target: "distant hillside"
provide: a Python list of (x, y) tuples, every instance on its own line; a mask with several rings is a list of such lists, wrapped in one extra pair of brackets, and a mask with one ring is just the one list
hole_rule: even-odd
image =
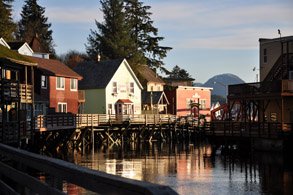
[(245, 83), (244, 81), (237, 76), (233, 74), (227, 73), (228, 74), (223, 74), (217, 75), (211, 78), (205, 83), (202, 85), (205, 87), (209, 87), (213, 88), (212, 95), (215, 95), (226, 96), (226, 86), (233, 84), (238, 84)]

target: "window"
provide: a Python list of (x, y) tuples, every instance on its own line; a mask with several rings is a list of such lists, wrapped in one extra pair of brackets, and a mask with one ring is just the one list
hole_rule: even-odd
[(263, 51), (263, 55), (264, 59), (263, 58), (264, 63), (267, 63), (267, 49), (264, 49)]
[(191, 107), (192, 100), (190, 98), (186, 98), (186, 108), (188, 109), (192, 108)]
[(56, 80), (57, 80), (56, 89), (63, 90), (65, 89), (65, 78), (63, 77), (57, 77)]
[(134, 93), (134, 83), (132, 82), (130, 82), (130, 93)]
[(66, 113), (67, 111), (67, 103), (58, 103), (58, 108), (57, 112), (61, 112)]
[(201, 99), (200, 102), (200, 109), (206, 109), (206, 100), (205, 99)]
[(70, 79), (70, 90), (73, 91), (77, 91), (77, 79)]
[(117, 82), (113, 82), (113, 84), (112, 93), (117, 94)]
[(43, 75), (41, 77), (41, 88), (42, 88), (46, 89), (47, 87), (47, 77)]

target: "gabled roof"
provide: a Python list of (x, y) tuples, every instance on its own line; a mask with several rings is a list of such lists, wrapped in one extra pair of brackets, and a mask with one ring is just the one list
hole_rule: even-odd
[(142, 87), (137, 78), (130, 67), (125, 59), (117, 59), (115, 60), (109, 60), (98, 62), (83, 62), (77, 65), (74, 69), (76, 72), (83, 76), (83, 81), (82, 79), (79, 83), (79, 88), (82, 89), (101, 89), (106, 88), (106, 87), (120, 66), (124, 61), (131, 74), (137, 82), (140, 87), (142, 88)]
[(136, 69), (139, 75), (138, 76), (139, 79), (141, 83), (146, 84), (147, 82), (151, 82), (165, 84), (165, 82), (150, 68), (146, 65), (138, 65)]
[(41, 53), (49, 53), (49, 52), (45, 50), (43, 46), (41, 44), (39, 39), (37, 35), (35, 36), (34, 36), (29, 44), (29, 45), (34, 52)]
[(11, 50), (13, 50), (18, 51), (21, 47), (25, 46), (31, 53), (35, 53), (34, 52), (32, 49), (26, 42), (19, 41), (17, 42), (7, 42), (9, 45)]
[(149, 104), (153, 103), (154, 104), (158, 104), (161, 99), (164, 98), (167, 104), (169, 104), (169, 102), (164, 92), (162, 91), (151, 92), (143, 91), (142, 94), (142, 104)]
[(9, 50), (10, 48), (10, 47), (6, 41), (1, 37), (0, 40), (0, 44), (8, 48)]
[(1, 44), (0, 45), (0, 60), (3, 61), (9, 61), (9, 62), (18, 64), (23, 65), (32, 66), (36, 66), (37, 64), (28, 57), (26, 56), (24, 56), (14, 51), (9, 49)]
[(9, 45), (12, 51), (13, 50), (17, 50), (25, 44), (25, 42), (21, 41), (17, 42), (7, 42)]
[(35, 57), (28, 56), (29, 59), (37, 63), (38, 63), (38, 68), (45, 72), (47, 74), (52, 76), (56, 76), (73, 78), (82, 79), (82, 77), (77, 73), (61, 62), (57, 60), (51, 59), (47, 59)]

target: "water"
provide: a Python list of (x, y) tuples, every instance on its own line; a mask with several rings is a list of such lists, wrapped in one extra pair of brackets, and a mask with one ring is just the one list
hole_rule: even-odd
[(192, 144), (181, 144), (171, 145), (166, 143), (158, 144), (159, 143), (142, 144), (138, 145), (132, 144), (123, 147), (111, 146), (112, 147), (102, 146), (87, 154), (82, 155), (78, 152), (74, 152), (74, 161), (75, 163), (89, 168), (133, 179), (145, 181), (169, 186), (180, 194), (284, 194), (293, 194), (293, 185), (292, 163), (287, 161), (281, 154), (246, 152), (242, 153), (235, 149), (231, 149), (224, 154), (219, 150), (214, 150), (210, 143), (201, 142), (197, 142)]

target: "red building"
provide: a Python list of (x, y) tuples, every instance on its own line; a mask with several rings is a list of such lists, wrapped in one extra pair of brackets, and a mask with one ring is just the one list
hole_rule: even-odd
[(204, 115), (209, 122), (210, 118), (211, 96), (211, 92), (212, 88), (202, 87), (180, 86), (176, 86), (178, 87), (170, 87), (164, 91), (168, 99), (170, 104), (168, 106), (168, 113), (173, 114), (179, 116), (189, 116), (198, 117), (198, 113), (200, 115)]
[(67, 66), (61, 62), (57, 60), (33, 57), (28, 58), (37, 63), (38, 65), (35, 71), (35, 108), (35, 116), (42, 114), (49, 114), (55, 112), (69, 112), (74, 114), (78, 113), (78, 80), (82, 79), (82, 77)]

